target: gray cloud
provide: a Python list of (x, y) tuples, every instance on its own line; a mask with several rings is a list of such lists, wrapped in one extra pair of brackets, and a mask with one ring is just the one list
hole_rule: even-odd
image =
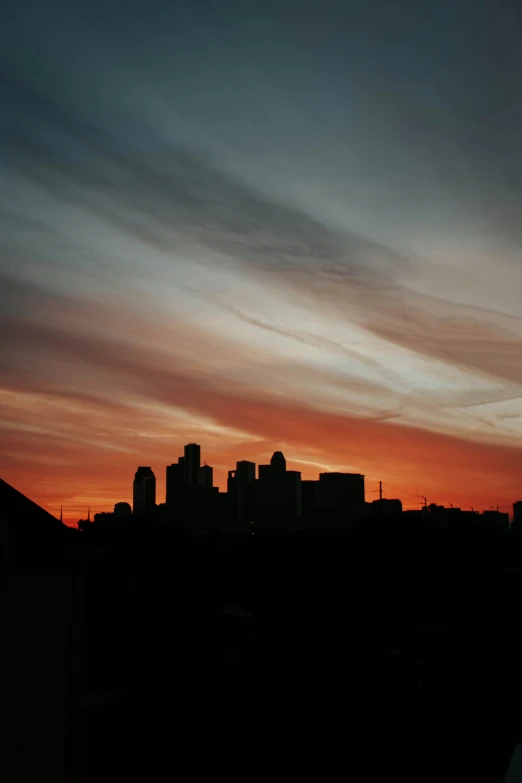
[(92, 132), (78, 121), (73, 135), (81, 160), (66, 163), (50, 159), (45, 147), (32, 148), (32, 165), (18, 163), (18, 170), (48, 188), (49, 192), (113, 222), (118, 229), (162, 250), (170, 250), (183, 240), (205, 246), (277, 284), (310, 296), (314, 307), (334, 306), (341, 317), (357, 323), (389, 341), (445, 362), (517, 383), (522, 382), (520, 322), (491, 312), (413, 294), (402, 286), (398, 276), (408, 268), (408, 260), (394, 250), (347, 231), (334, 231), (303, 212), (271, 199), (220, 170), (206, 157), (179, 149), (163, 148), (147, 156), (121, 141), (116, 155), (116, 140)]
[[(207, 248), (292, 294), (307, 295), (313, 308), (332, 307), (344, 319), (353, 321), (390, 342), (444, 362), (513, 383), (522, 383), (520, 370), (522, 354), (520, 323), (492, 312), (412, 294), (403, 283), (410, 261), (392, 248), (372, 241), (347, 228), (335, 230), (300, 209), (268, 196), (225, 171), (214, 158), (178, 145), (169, 145), (140, 117), (137, 105), (133, 124), (124, 130), (88, 105), (81, 114), (70, 101), (61, 103), (14, 71), (5, 69), (0, 75), (0, 87), (4, 108), (1, 127), (4, 163), (13, 171), (45, 188), (51, 198), (74, 205), (105, 220), (129, 237), (166, 252), (187, 244)], [(473, 163), (490, 147), (500, 147), (492, 125), (483, 124)], [(516, 62), (517, 52), (512, 45), (497, 64), (496, 78)], [(28, 221), (24, 229), (42, 234), (46, 226)], [(294, 332), (293, 339), (313, 342), (313, 336)], [(258, 327), (275, 331), (277, 326), (257, 323)], [(505, 20), (499, 20), (499, 29), (505, 29)]]

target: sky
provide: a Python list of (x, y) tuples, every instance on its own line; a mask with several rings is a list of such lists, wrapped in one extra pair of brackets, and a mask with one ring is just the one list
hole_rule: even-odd
[(368, 501), (382, 480), (385, 494), (415, 508), (420, 494), (432, 502), (479, 508), (505, 506), (522, 497), (522, 97), (522, 6), (513, 0), (396, 0), (215, 0), (114, 0), (5, 0), (0, 35), (0, 476), (69, 523), (132, 498), (132, 478), (138, 465), (151, 465), (157, 477), (158, 501), (164, 500), (165, 465), (177, 460), (186, 442), (197, 441), (221, 489), (239, 458), (265, 463), (277, 448), (306, 479), (332, 469), (364, 473)]

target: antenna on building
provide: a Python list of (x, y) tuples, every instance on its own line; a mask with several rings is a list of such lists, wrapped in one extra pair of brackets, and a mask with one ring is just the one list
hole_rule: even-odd
[(383, 499), (382, 482), (383, 481), (379, 481), (379, 489), (376, 490), (372, 490), (372, 493), (379, 493), (379, 499), (381, 500)]
[(87, 521), (90, 522), (90, 506), (88, 509), (88, 514)]
[(60, 508), (60, 522), (63, 523), (63, 519), (62, 506)]

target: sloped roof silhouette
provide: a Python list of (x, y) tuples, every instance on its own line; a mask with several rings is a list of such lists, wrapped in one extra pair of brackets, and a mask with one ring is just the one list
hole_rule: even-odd
[(30, 524), (46, 525), (51, 529), (59, 529), (64, 526), (59, 520), (37, 504), (25, 496), (9, 484), (0, 478), (0, 518), (7, 518), (13, 517), (23, 519), (25, 523)]
[(12, 552), (14, 547), (16, 551), (25, 550), (41, 550), (53, 547), (64, 542), (73, 531), (69, 529), (55, 517), (2, 479), (0, 479), (0, 541)]

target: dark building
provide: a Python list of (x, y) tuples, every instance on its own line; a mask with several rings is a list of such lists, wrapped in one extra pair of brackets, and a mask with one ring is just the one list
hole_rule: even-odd
[(302, 488), (301, 473), (297, 471), (286, 471), (285, 475), (286, 495), (286, 512), (289, 518), (294, 519), (300, 518), (302, 515)]
[(231, 512), (235, 523), (240, 527), (245, 527), (249, 525), (252, 520), (254, 496), (255, 474), (256, 465), (252, 462), (246, 461), (237, 461), (235, 471), (229, 471), (228, 476), (227, 489), (230, 500)]
[(522, 531), (522, 499), (513, 503), (513, 513), (512, 528), (513, 530)]
[(301, 485), (302, 509), (304, 514), (310, 509), (316, 506), (317, 502), (318, 490), (319, 482), (315, 480), (302, 480)]
[(286, 471), (286, 460), (281, 452), (275, 452), (272, 457), (270, 465), (259, 465), (259, 478), (255, 484), (254, 495), (254, 520), (258, 526), (275, 527), (281, 527), (301, 516), (302, 511), (301, 488), (301, 472)]
[(141, 514), (150, 512), (155, 508), (156, 502), (156, 483), (155, 476), (150, 466), (140, 466), (136, 472), (133, 484), (133, 514)]
[(119, 502), (115, 504), (113, 513), (115, 518), (127, 518), (131, 516), (132, 510), (130, 504), (126, 502)]
[(505, 533), (509, 533), (509, 515), (498, 510), (489, 509), (484, 511), (482, 515), (482, 520), (492, 532)]
[(187, 486), (192, 487), (197, 486), (200, 467), (201, 453), (200, 445), (195, 443), (191, 443), (184, 446), (184, 457), (185, 479)]
[(179, 497), (180, 492), (184, 485), (184, 466), (181, 462), (182, 458), (176, 463), (166, 466), (166, 504), (171, 507)]
[(236, 470), (229, 470), (227, 477), (227, 494), (231, 497), (235, 495), (236, 491), (237, 481)]
[(255, 473), (256, 463), (244, 460), (243, 460), (236, 463), (236, 476), (240, 484), (241, 483), (252, 483), (255, 479)]
[(320, 505), (326, 507), (349, 508), (360, 505), (363, 506), (365, 502), (364, 476), (360, 474), (342, 473), (335, 473), (323, 473), (319, 475), (318, 501)]
[(286, 459), (281, 451), (275, 451), (272, 457), (270, 464), (274, 475), (283, 475), (286, 471)]
[(271, 464), (266, 465), (260, 464), (258, 467), (258, 480), (270, 480), (273, 476), (273, 468)]
[(213, 468), (205, 463), (204, 465), (199, 468), (198, 477), (198, 486), (202, 487), (206, 487), (210, 488), (213, 487)]
[(380, 498), (372, 501), (372, 513), (376, 512), (381, 515), (387, 516), (401, 514), (403, 509), (401, 499), (394, 499)]

